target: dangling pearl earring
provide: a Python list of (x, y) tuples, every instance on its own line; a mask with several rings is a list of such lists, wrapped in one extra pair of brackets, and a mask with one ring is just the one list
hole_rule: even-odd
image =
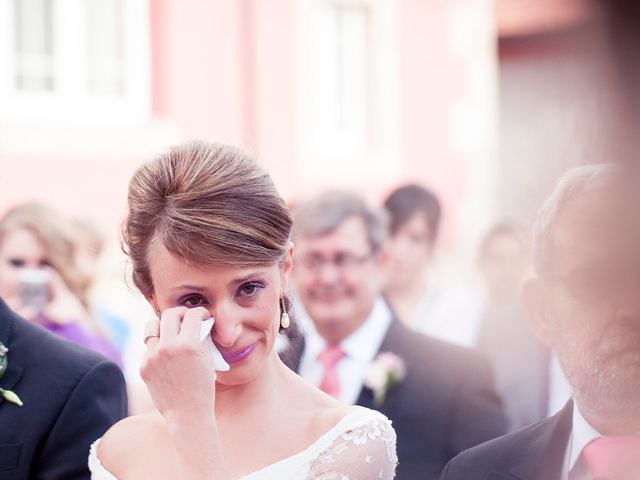
[(281, 313), (280, 324), (283, 329), (287, 329), (290, 325), (290, 318), (286, 310), (285, 302), (283, 297), (281, 297), (280, 302), (281, 309)]

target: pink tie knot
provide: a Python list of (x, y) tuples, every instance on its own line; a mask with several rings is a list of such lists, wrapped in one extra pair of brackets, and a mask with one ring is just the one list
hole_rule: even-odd
[(620, 436), (616, 437), (603, 437), (590, 442), (584, 449), (582, 454), (590, 469), (594, 480), (599, 479), (613, 479), (640, 478), (640, 443), (640, 436)]
[(323, 367), (324, 372), (319, 387), (322, 390), (335, 398), (339, 397), (340, 390), (339, 379), (336, 368), (338, 361), (346, 355), (342, 350), (339, 345), (330, 345), (318, 355), (318, 360)]
[(342, 350), (339, 345), (330, 345), (317, 356), (319, 361), (325, 369), (330, 369), (334, 368), (337, 363), (345, 354)]

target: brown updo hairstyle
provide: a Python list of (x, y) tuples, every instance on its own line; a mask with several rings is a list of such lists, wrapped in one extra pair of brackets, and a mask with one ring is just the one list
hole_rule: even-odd
[[(176, 146), (139, 168), (130, 181), (128, 195), (128, 214), (123, 232), (124, 250), (130, 256), (133, 266), (133, 282), (145, 296), (154, 291), (150, 274), (148, 254), (151, 244), (158, 241), (171, 253), (190, 265), (203, 266), (218, 265), (241, 266), (271, 264), (285, 260), (289, 250), (292, 221), (285, 204), (267, 173), (241, 149), (232, 146), (214, 143), (192, 142)], [(285, 305), (289, 308), (289, 299), (285, 296)]]

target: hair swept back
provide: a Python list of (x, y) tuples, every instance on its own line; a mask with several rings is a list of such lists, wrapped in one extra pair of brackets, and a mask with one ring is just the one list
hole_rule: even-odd
[(130, 181), (128, 196), (128, 214), (123, 232), (123, 247), (133, 262), (133, 281), (144, 294), (154, 291), (149, 271), (149, 248), (153, 242), (161, 242), (170, 253), (192, 265), (239, 265), (266, 264), (282, 261), (288, 252), (292, 222), (284, 201), (279, 195), (270, 177), (255, 161), (239, 148), (216, 143), (192, 142), (176, 146), (139, 168)]

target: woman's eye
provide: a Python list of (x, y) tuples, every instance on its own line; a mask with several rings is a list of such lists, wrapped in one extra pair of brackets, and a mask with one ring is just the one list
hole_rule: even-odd
[(17, 258), (11, 258), (13, 259), (9, 259), (9, 264), (13, 267), (20, 268), (24, 266), (25, 264), (24, 260)]
[(241, 287), (240, 292), (242, 296), (253, 296), (259, 288), (263, 288), (261, 287), (263, 286), (257, 283), (247, 283)]
[(194, 307), (202, 305), (204, 303), (202, 297), (193, 295), (195, 296), (186, 297), (182, 302), (185, 306), (190, 307)]

